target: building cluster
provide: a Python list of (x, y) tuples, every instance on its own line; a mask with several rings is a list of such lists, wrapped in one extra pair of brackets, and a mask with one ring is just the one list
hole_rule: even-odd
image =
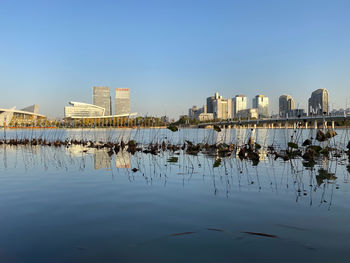
[[(114, 95), (114, 112), (113, 114), (111, 91), (109, 87), (95, 87), (92, 88), (92, 104), (81, 102), (69, 102), (70, 106), (64, 107), (64, 116), (66, 120), (73, 120), (82, 119), (86, 120), (91, 124), (99, 124), (114, 123), (119, 119), (128, 119), (132, 116), (136, 116), (137, 113), (130, 113), (130, 90), (127, 88), (116, 88)], [(269, 118), (271, 113), (269, 111), (269, 98), (264, 95), (256, 95), (252, 100), (252, 107), (248, 107), (248, 101), (245, 95), (237, 95), (233, 98), (225, 99), (217, 93), (214, 95), (207, 98), (206, 103), (203, 107), (199, 108), (195, 106), (189, 109), (188, 117), (202, 121), (234, 119), (254, 119)], [(330, 111), (329, 108), (329, 92), (325, 89), (318, 89), (313, 92), (308, 100), (308, 105), (307, 112), (303, 109), (295, 108), (295, 103), (293, 98), (289, 95), (281, 95), (279, 98), (279, 110), (278, 114), (271, 117), (283, 118), (309, 116), (330, 115), (350, 115), (350, 108)], [(0, 109), (0, 128), (8, 125), (21, 126), (33, 123), (33, 121), (37, 124), (47, 120), (47, 117), (38, 113), (38, 104), (19, 110), (15, 107), (8, 109)], [(159, 119), (166, 124), (170, 121), (165, 115)], [(117, 125), (121, 125), (117, 121)]]
[(215, 95), (207, 98), (206, 103), (202, 108), (198, 108), (194, 105), (189, 111), (189, 117), (203, 121), (215, 119), (252, 118), (264, 118), (268, 117), (269, 111), (269, 98), (263, 95), (258, 95), (253, 98), (253, 107), (248, 109), (247, 104), (247, 97), (244, 95), (237, 95), (233, 98), (225, 99), (217, 93)]
[[(270, 117), (269, 106), (269, 98), (264, 95), (256, 95), (252, 101), (252, 107), (248, 108), (246, 95), (237, 95), (233, 98), (225, 99), (217, 93), (215, 95), (207, 98), (206, 103), (201, 109), (195, 106), (189, 109), (188, 117), (192, 119), (196, 119), (200, 121), (206, 121), (216, 119), (257, 119)], [(312, 93), (308, 101), (308, 116), (321, 115), (325, 115), (329, 114), (329, 102), (328, 91), (325, 89), (318, 89)], [(279, 98), (279, 111), (278, 116), (282, 118), (307, 116), (307, 114), (304, 109), (295, 108), (295, 103), (293, 98), (289, 95), (281, 95)]]
[(108, 87), (98, 87), (94, 86), (93, 89), (92, 104), (85, 103), (81, 102), (69, 102), (70, 106), (66, 106), (64, 109), (64, 114), (65, 118), (91, 118), (108, 117), (112, 117), (125, 116), (130, 115), (130, 90), (127, 88), (116, 88), (114, 97), (115, 101), (115, 115), (112, 114), (112, 102), (110, 88)]

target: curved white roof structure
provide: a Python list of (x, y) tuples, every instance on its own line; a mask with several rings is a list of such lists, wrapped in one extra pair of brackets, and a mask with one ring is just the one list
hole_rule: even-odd
[[(107, 118), (111, 118), (126, 117), (133, 117), (137, 115), (139, 113), (131, 113), (127, 114), (122, 114), (116, 115), (100, 116), (97, 117), (95, 116), (82, 117), (87, 119), (100, 118), (102, 119)], [(78, 119), (80, 118), (81, 120), (81, 117), (71, 117), (71, 119)]]
[(0, 114), (6, 113), (10, 113), (21, 114), (30, 116), (41, 117), (45, 118), (47, 116), (40, 114), (27, 111), (12, 109), (14, 108), (10, 109), (6, 109), (0, 108)]
[(72, 106), (66, 106), (65, 109), (65, 118), (72, 119), (78, 119), (85, 118), (89, 119), (96, 118), (103, 118), (128, 117), (135, 116), (138, 114), (136, 113), (129, 113), (114, 115), (105, 115), (105, 108), (95, 105), (87, 103), (81, 102), (70, 101), (69, 104)]
[(64, 109), (64, 114), (65, 118), (75, 118), (94, 117), (99, 117), (104, 115), (106, 110), (102, 107), (91, 104), (80, 102), (76, 102), (72, 101), (68, 103), (72, 106), (66, 106)]
[(19, 116), (25, 118), (46, 118), (46, 116), (41, 114), (39, 114), (37, 113), (38, 109), (38, 105), (32, 105), (21, 110), (17, 110), (16, 107), (13, 107), (9, 109), (0, 108), (0, 126), (4, 126), (5, 121), (8, 123), (10, 123), (13, 118)]
[(104, 108), (96, 105), (86, 103), (80, 102), (76, 102), (72, 101), (68, 103), (73, 106), (87, 107), (90, 107), (99, 109), (104, 110)]

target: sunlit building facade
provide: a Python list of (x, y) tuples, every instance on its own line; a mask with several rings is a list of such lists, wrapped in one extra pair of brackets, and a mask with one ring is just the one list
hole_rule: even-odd
[(236, 115), (236, 118), (241, 119), (257, 119), (258, 117), (258, 109), (256, 108), (248, 108), (250, 109), (246, 109), (238, 111)]
[(328, 90), (324, 89), (319, 89), (313, 92), (312, 92), (311, 96), (308, 101), (308, 114), (311, 115), (321, 115), (326, 114), (326, 116), (329, 112), (329, 97)]
[(225, 119), (232, 118), (232, 99), (223, 99), (222, 96), (219, 96), (214, 102), (213, 106), (214, 118), (219, 119)]
[(116, 88), (115, 91), (115, 114), (118, 115), (125, 114), (129, 114), (130, 112), (130, 92), (129, 88)]
[(64, 114), (65, 118), (74, 118), (93, 117), (101, 117), (105, 115), (105, 109), (102, 107), (90, 104), (78, 102), (70, 102), (68, 103), (72, 106), (66, 106), (64, 109)]
[(269, 117), (269, 98), (264, 95), (258, 95), (253, 98), (253, 108), (256, 108), (258, 111), (258, 117), (261, 118), (265, 118)]
[(244, 95), (236, 95), (232, 100), (232, 117), (235, 117), (236, 119), (237, 114), (239, 111), (247, 109), (247, 97)]
[(93, 104), (100, 107), (105, 108), (104, 115), (108, 116), (112, 114), (111, 105), (110, 87), (100, 87), (94, 86), (93, 89)]
[(39, 109), (39, 107), (37, 104), (30, 106), (20, 110), (18, 110), (14, 107), (7, 109), (0, 108), (0, 127), (3, 127), (10, 124), (19, 125), (32, 123), (37, 120), (39, 120), (38, 121), (47, 119), (47, 117), (38, 113)]

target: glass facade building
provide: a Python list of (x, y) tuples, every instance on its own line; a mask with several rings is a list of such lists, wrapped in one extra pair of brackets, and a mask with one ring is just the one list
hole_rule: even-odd
[(254, 98), (253, 99), (253, 108), (259, 109), (258, 110), (258, 114), (259, 118), (265, 118), (269, 117), (269, 101), (268, 97), (267, 97), (263, 95), (258, 95)]
[(293, 98), (289, 95), (281, 95), (279, 98), (279, 116), (284, 117), (286, 117), (288, 113), (292, 110), (294, 110), (294, 102)]
[(232, 100), (232, 116), (236, 118), (238, 116), (236, 116), (239, 111), (246, 110), (247, 108), (247, 97), (244, 95), (236, 95)]
[(115, 113), (116, 115), (129, 114), (130, 112), (130, 92), (129, 88), (116, 88), (115, 91)]
[(325, 89), (319, 89), (313, 92), (312, 92), (311, 96), (308, 101), (308, 111), (309, 115), (319, 115), (328, 114), (329, 112), (329, 95), (327, 90)]
[(107, 116), (112, 115), (111, 104), (110, 87), (98, 87), (94, 86), (93, 89), (93, 104), (97, 106), (101, 107), (105, 109), (104, 115)]

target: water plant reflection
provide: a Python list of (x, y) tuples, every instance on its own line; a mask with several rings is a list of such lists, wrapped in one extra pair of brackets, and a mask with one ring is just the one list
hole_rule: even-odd
[(206, 154), (188, 155), (184, 150), (172, 151), (162, 151), (157, 155), (148, 154), (141, 151), (132, 154), (125, 148), (116, 154), (109, 155), (107, 149), (90, 148), (85, 146), (75, 145), (68, 147), (54, 147), (56, 148), (37, 146), (17, 146), (1, 145), (1, 152), (5, 169), (15, 168), (28, 170), (32, 169), (48, 171), (52, 169), (60, 169), (64, 171), (74, 170), (103, 169), (106, 176), (111, 175), (127, 176), (130, 182), (136, 182), (143, 181), (148, 185), (158, 184), (166, 186), (168, 182), (181, 181), (183, 186), (201, 177), (204, 184), (212, 186), (207, 189), (217, 195), (225, 195), (228, 199), (234, 191), (244, 192), (253, 190), (258, 192), (262, 191), (283, 192), (288, 192), (292, 189), (297, 202), (302, 201), (312, 206), (314, 198), (318, 198), (320, 204), (328, 204), (329, 209), (332, 203), (333, 192), (341, 187), (338, 174), (343, 172), (345, 182), (350, 174), (347, 166), (338, 166), (338, 158), (333, 159), (325, 158), (313, 161), (312, 165), (307, 165), (300, 159), (293, 159), (288, 162), (276, 162), (273, 155), (267, 153), (265, 159), (261, 160), (258, 166), (251, 165), (246, 159), (238, 158), (234, 155), (224, 158)]

